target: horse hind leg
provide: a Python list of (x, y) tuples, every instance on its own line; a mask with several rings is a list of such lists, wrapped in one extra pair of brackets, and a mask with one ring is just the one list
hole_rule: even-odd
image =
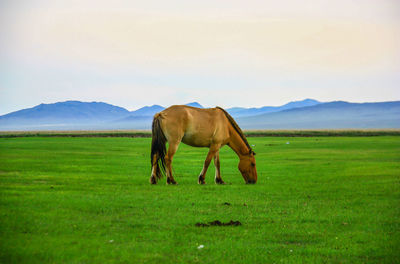
[(177, 183), (174, 179), (172, 173), (172, 163), (173, 157), (177, 150), (180, 142), (173, 142), (175, 143), (170, 143), (169, 145), (167, 154), (165, 158), (166, 164), (167, 183), (168, 184), (177, 184)]
[(152, 168), (151, 172), (150, 183), (152, 184), (156, 184), (157, 182), (157, 178), (160, 178), (159, 175), (161, 172), (159, 166), (157, 162), (157, 155), (155, 154), (153, 158)]

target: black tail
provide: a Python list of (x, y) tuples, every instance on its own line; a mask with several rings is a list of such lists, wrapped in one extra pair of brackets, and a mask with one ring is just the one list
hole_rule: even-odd
[(167, 140), (161, 128), (161, 117), (158, 113), (154, 117), (152, 125), (152, 136), (151, 157), (151, 161), (152, 167), (154, 163), (156, 164), (155, 169), (155, 173), (156, 179), (160, 179), (164, 174), (165, 176), (165, 162), (166, 148), (166, 144)]

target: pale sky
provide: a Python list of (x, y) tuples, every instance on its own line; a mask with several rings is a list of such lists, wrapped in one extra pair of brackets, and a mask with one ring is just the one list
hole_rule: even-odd
[(102, 101), (134, 110), (143, 106), (157, 104), (166, 106), (197, 101), (205, 106), (241, 107), (257, 107), (269, 105), (280, 105), (291, 101), (311, 98), (323, 101), (344, 100), (354, 102), (364, 102), (400, 100), (400, 0), (368, 0), (262, 1), (205, 0), (201, 1), (155, 1), (83, 1), (44, 1), (2, 0), (0, 4), (0, 115), (39, 104), (70, 100), (91, 101)]

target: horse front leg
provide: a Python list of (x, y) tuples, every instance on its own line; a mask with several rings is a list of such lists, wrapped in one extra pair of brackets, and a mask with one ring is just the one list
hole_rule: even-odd
[(208, 168), (212, 159), (215, 155), (218, 152), (219, 148), (218, 146), (211, 146), (204, 163), (203, 168), (198, 178), (198, 184), (205, 184), (205, 176)]
[(222, 180), (220, 172), (220, 166), (219, 151), (217, 151), (214, 157), (215, 173), (215, 183), (218, 184), (224, 184), (226, 183)]

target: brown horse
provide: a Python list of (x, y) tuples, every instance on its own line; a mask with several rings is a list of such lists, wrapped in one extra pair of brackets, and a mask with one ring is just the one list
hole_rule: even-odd
[[(238, 167), (246, 183), (256, 183), (257, 176), (254, 152), (247, 141), (242, 131), (232, 117), (223, 109), (219, 107), (214, 108), (204, 109), (181, 105), (174, 105), (155, 115), (152, 124), (152, 137), (151, 158), (152, 170), (150, 180), (150, 184), (156, 184), (165, 172), (167, 177), (167, 184), (176, 184), (172, 174), (172, 160), (180, 142), (195, 147), (208, 147), (209, 151), (205, 160), (203, 168), (198, 178), (198, 184), (205, 184), (205, 176), (210, 163), (213, 158), (216, 170), (215, 179), (215, 183), (220, 184), (224, 184), (220, 174), (219, 150), (222, 146), (227, 145), (237, 154), (240, 160)], [(168, 152), (166, 152), (166, 142), (169, 142)]]

